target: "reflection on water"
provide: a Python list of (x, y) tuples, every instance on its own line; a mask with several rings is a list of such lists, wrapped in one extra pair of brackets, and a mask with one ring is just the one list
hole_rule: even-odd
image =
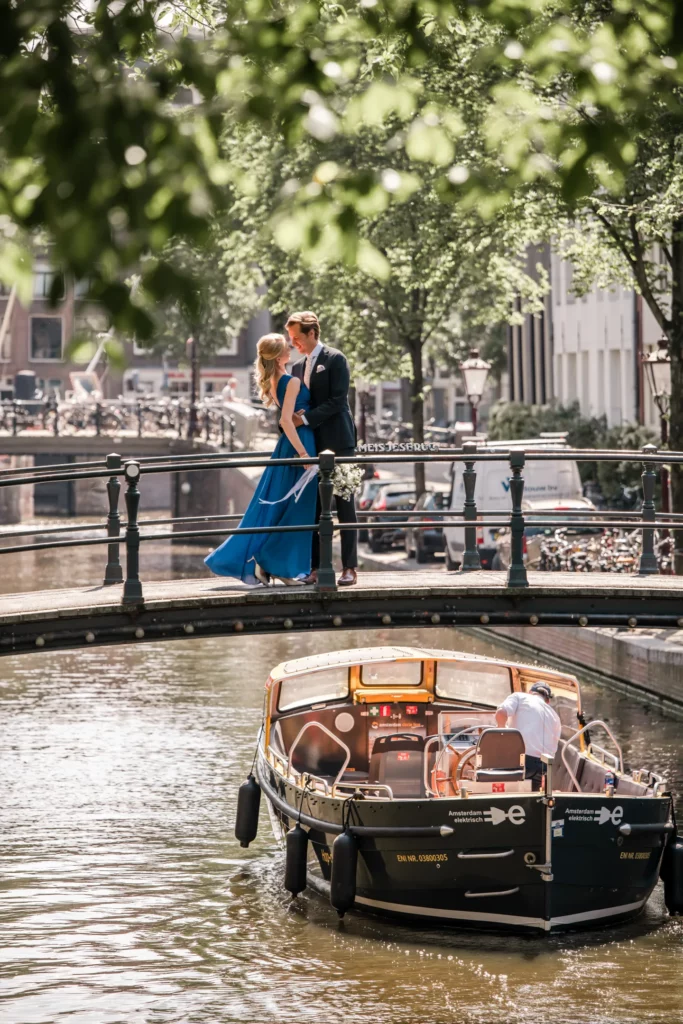
[[(425, 633), (415, 630), (202, 640), (3, 659), (0, 679), (2, 887), (0, 907), (0, 1021), (4, 1024), (152, 1024), (352, 1021), (356, 1024), (513, 1024), (517, 1022), (629, 1024), (683, 1020), (680, 974), (683, 925), (665, 914), (659, 889), (640, 920), (619, 928), (547, 938), (504, 938), (449, 929), (415, 929), (352, 913), (341, 923), (323, 898), (307, 894), (292, 902), (282, 887), (282, 854), (274, 847), (264, 807), (258, 840), (242, 851), (232, 836), (236, 793), (251, 764), (267, 672), (280, 659), (332, 649), (385, 642), (424, 643)], [(650, 764), (683, 786), (683, 760), (677, 746), (681, 726), (635, 700), (585, 686), (588, 710), (608, 719), (624, 743), (627, 762)], [(466, 632), (441, 629), (428, 632), (429, 644), (495, 654), (503, 650)]]

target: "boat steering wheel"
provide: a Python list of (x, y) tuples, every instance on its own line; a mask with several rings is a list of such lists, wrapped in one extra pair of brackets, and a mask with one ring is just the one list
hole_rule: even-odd
[(452, 769), (452, 782), (457, 794), (460, 790), (460, 783), (462, 779), (462, 773), (466, 765), (475, 756), (477, 749), (477, 745), (469, 747), (459, 756)]

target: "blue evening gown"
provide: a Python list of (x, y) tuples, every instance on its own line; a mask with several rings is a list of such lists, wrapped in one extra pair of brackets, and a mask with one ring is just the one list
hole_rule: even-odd
[[(270, 575), (291, 578), (309, 574), (311, 569), (312, 532), (307, 531), (277, 534), (234, 534), (206, 557), (205, 564), (217, 575), (235, 577), (248, 584), (259, 583), (253, 572), (255, 561)], [(302, 466), (267, 466), (238, 528), (254, 527), (307, 525), (315, 522), (317, 494), (317, 475), (307, 483), (297, 500), (292, 496), (283, 501), (305, 472)], [(297, 453), (283, 432), (272, 454), (273, 459), (298, 457)], [(302, 424), (297, 430), (300, 439), (308, 454), (315, 457), (316, 452), (313, 429)], [(295, 409), (306, 411), (310, 408), (310, 393), (302, 381)], [(277, 385), (277, 402), (282, 409), (286, 388), (292, 376), (284, 373)]]

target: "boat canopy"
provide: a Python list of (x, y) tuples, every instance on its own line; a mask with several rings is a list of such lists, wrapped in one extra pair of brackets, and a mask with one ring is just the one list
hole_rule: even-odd
[(286, 661), (274, 668), (266, 685), (271, 691), (270, 714), (274, 715), (325, 702), (351, 700), (355, 703), (373, 702), (377, 700), (446, 701), (496, 707), (514, 690), (526, 691), (535, 681), (549, 682), (556, 702), (572, 706), (572, 720), (580, 706), (580, 692), (576, 677), (549, 669), (449, 650), (429, 648), (383, 646), (345, 650)]

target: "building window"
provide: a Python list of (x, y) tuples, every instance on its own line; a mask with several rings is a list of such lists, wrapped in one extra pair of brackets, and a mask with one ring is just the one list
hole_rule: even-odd
[(577, 400), (577, 357), (576, 353), (567, 353), (567, 360), (566, 391), (568, 404), (570, 404)]
[(42, 264), (38, 263), (34, 269), (33, 280), (33, 295), (35, 299), (49, 299), (54, 280), (59, 279), (59, 291), (55, 298), (61, 301), (64, 297), (64, 281), (63, 276), (47, 264)]
[(62, 361), (62, 340), (63, 326), (61, 317), (48, 317), (32, 316), (30, 320), (30, 358), (34, 361)]
[(215, 354), (218, 356), (236, 356), (238, 353), (237, 339), (235, 338), (232, 343), (226, 346), (223, 346), (215, 350)]
[(551, 286), (554, 293), (556, 305), (561, 305), (563, 296), (562, 291), (562, 262), (557, 256), (553, 256), (552, 267), (552, 281)]

